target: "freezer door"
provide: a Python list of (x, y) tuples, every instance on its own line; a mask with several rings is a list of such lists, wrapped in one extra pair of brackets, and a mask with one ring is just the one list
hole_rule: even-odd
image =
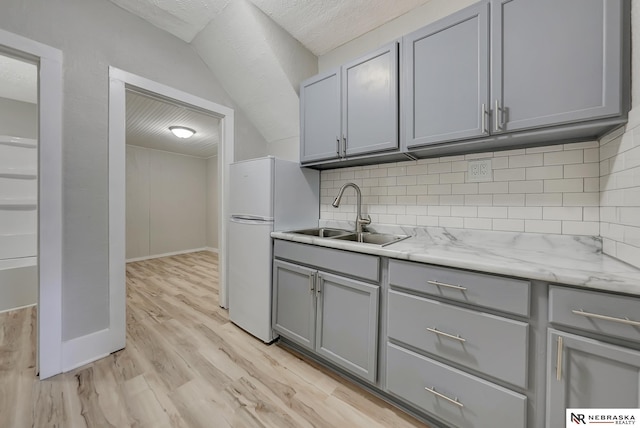
[(228, 226), (228, 279), (229, 301), (229, 316), (232, 322), (251, 334), (265, 342), (271, 342), (273, 338), (271, 327), (271, 299), (272, 243), (270, 235), (273, 228), (272, 223), (268, 222), (236, 221), (230, 220)]
[(253, 160), (240, 162), (230, 165), (230, 178), (229, 211), (231, 215), (242, 216), (250, 216), (256, 218), (273, 219), (273, 172), (274, 158), (262, 158)]

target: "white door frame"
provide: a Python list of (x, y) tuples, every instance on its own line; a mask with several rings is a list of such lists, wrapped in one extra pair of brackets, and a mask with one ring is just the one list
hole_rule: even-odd
[(63, 86), (62, 63), (62, 52), (57, 49), (0, 29), (0, 52), (5, 52), (39, 64), (38, 113), (38, 264), (39, 275), (38, 296), (38, 327), (37, 361), (40, 378), (44, 379), (62, 373), (62, 200), (62, 90)]
[(126, 236), (125, 232), (126, 166), (126, 94), (126, 88), (130, 87), (204, 110), (220, 119), (221, 139), (218, 150), (218, 166), (220, 181), (220, 214), (218, 220), (219, 242), (219, 266), (220, 306), (227, 308), (226, 260), (227, 238), (226, 227), (228, 192), (228, 167), (234, 160), (234, 111), (227, 107), (128, 72), (113, 67), (109, 67), (109, 223), (109, 286), (110, 310), (111, 352), (124, 347), (126, 334), (126, 291), (125, 260)]

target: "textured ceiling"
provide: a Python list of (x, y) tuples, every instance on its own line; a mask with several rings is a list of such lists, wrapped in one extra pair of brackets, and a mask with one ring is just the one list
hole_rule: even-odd
[[(317, 56), (321, 55), (429, 1), (430, 0), (249, 0), (267, 15)], [(190, 43), (205, 26), (228, 6), (231, 0), (110, 0), (115, 4)], [(237, 3), (242, 0), (232, 0)]]
[(37, 103), (37, 65), (12, 58), (6, 56), (0, 55), (0, 98), (5, 98), (30, 103)]
[(322, 55), (425, 3), (430, 0), (250, 0), (267, 15), (298, 40), (317, 56)]
[[(156, 99), (131, 91), (126, 91), (126, 144), (133, 145), (187, 155), (207, 158), (216, 155), (219, 138), (219, 119), (185, 107)], [(170, 132), (169, 126), (184, 126), (195, 130), (196, 134), (188, 139), (179, 139)]]

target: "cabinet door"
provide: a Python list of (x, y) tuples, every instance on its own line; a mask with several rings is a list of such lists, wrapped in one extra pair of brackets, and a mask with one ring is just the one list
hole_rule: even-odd
[(340, 70), (336, 69), (316, 76), (303, 82), (300, 89), (300, 122), (301, 130), (300, 159), (301, 163), (340, 158), (341, 136), (341, 128), (340, 119), (341, 115), (340, 98)]
[(343, 66), (342, 71), (343, 129), (346, 149), (345, 155), (350, 156), (398, 148), (398, 43), (395, 42), (364, 57)]
[(316, 352), (345, 369), (371, 382), (376, 381), (377, 355), (379, 287), (333, 275), (319, 272), (317, 282), (318, 304), (318, 319), (316, 339)]
[(406, 36), (403, 41), (405, 74), (403, 98), (406, 147), (411, 147), (480, 136), (488, 134), (489, 84), (488, 69), (489, 47), (489, 2), (483, 1)]
[(492, 95), (492, 132), (503, 132), (575, 122), (617, 115), (621, 112), (622, 0), (492, 0), (492, 55), (491, 91)]
[(564, 426), (565, 408), (640, 408), (640, 352), (575, 335), (549, 329), (548, 340), (547, 417), (546, 424), (548, 428)]
[(273, 302), (272, 321), (273, 329), (282, 335), (309, 349), (313, 349), (315, 344), (315, 325), (316, 315), (315, 292), (315, 270), (276, 260), (273, 266)]

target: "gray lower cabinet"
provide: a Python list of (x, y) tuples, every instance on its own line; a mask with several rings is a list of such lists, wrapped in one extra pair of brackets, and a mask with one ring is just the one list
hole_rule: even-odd
[(370, 284), (276, 259), (274, 263), (273, 294), (273, 328), (281, 335), (312, 351), (348, 371), (372, 383), (376, 381), (378, 329), (379, 286)]
[(399, 42), (394, 42), (364, 56), (333, 70), (310, 78), (300, 84), (300, 123), (301, 127), (300, 158), (301, 164), (334, 162), (356, 156), (399, 150), (399, 128), (398, 124), (399, 98)]
[(387, 347), (387, 387), (390, 392), (444, 421), (450, 426), (458, 428), (526, 428), (526, 419), (527, 397), (436, 361), (390, 343)]
[(549, 329), (548, 335), (547, 386), (547, 395), (546, 428), (564, 426), (566, 408), (640, 408), (640, 351), (630, 349), (577, 335)]

